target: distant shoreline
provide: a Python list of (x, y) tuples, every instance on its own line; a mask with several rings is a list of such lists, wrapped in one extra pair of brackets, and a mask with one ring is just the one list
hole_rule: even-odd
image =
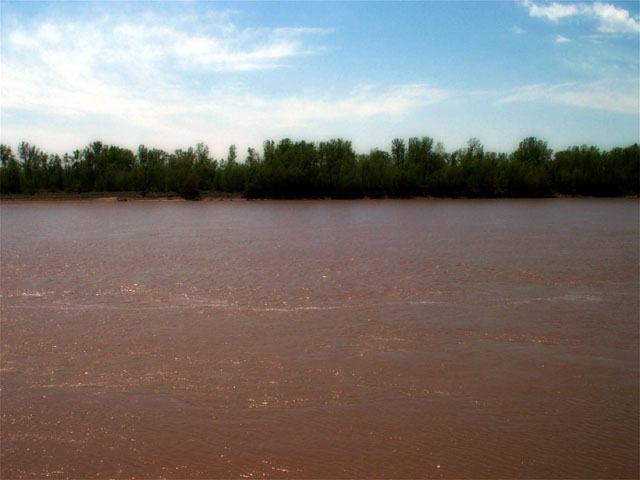
[(249, 199), (277, 199), (446, 198), (547, 198), (560, 195), (573, 196), (616, 197), (639, 194), (640, 145), (635, 144), (606, 151), (584, 145), (553, 153), (544, 141), (531, 137), (524, 139), (513, 153), (485, 152), (478, 139), (470, 139), (467, 148), (448, 153), (428, 137), (413, 137), (406, 144), (401, 138), (394, 139), (390, 152), (376, 150), (366, 154), (356, 154), (350, 141), (338, 139), (318, 143), (286, 139), (265, 141), (263, 156), (251, 148), (244, 162), (239, 161), (235, 146), (231, 145), (227, 159), (214, 159), (205, 144), (172, 153), (140, 146), (139, 152), (97, 141), (71, 155), (50, 155), (25, 142), (20, 143), (17, 157), (7, 145), (1, 145), (0, 198), (32, 200), (33, 196), (47, 200), (114, 197), (121, 200), (157, 198), (214, 199), (244, 198)]
[(23, 201), (27, 202), (50, 201), (88, 201), (99, 202), (158, 201), (172, 202), (183, 201), (210, 201), (217, 200), (221, 201), (240, 200), (246, 200), (240, 195), (214, 193), (210, 194), (202, 194), (200, 198), (193, 200), (188, 200), (176, 193), (160, 194), (155, 193), (153, 194), (144, 195), (140, 192), (87, 192), (83, 193), (61, 192), (39, 192), (33, 195), (23, 194), (0, 194), (0, 202), (9, 201), (7, 202)]
[(108, 192), (70, 193), (55, 192), (57, 193), (38, 193), (33, 195), (19, 194), (0, 194), (0, 202), (16, 203), (21, 202), (68, 202), (73, 201), (103, 203), (132, 202), (199, 202), (230, 201), (237, 202), (273, 200), (360, 200), (378, 201), (383, 200), (456, 200), (541, 199), (582, 198), (586, 199), (605, 198), (620, 198), (639, 199), (640, 195), (608, 196), (593, 196), (558, 194), (536, 197), (467, 197), (463, 196), (453, 197), (418, 196), (410, 197), (365, 197), (349, 199), (317, 198), (270, 198), (248, 199), (241, 195), (219, 194), (204, 194), (196, 199), (186, 199), (177, 194), (160, 195), (156, 194), (144, 196), (137, 192)]

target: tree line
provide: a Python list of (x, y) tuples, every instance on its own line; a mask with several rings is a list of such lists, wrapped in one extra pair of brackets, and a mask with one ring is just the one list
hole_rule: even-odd
[(9, 146), (1, 145), (0, 190), (3, 194), (34, 194), (42, 192), (138, 192), (142, 195), (180, 195), (191, 200), (207, 194), (231, 194), (254, 198), (370, 198), (429, 196), (446, 197), (540, 197), (556, 194), (602, 196), (638, 195), (640, 188), (640, 149), (638, 144), (604, 151), (594, 146), (576, 146), (554, 153), (545, 142), (534, 137), (525, 138), (513, 153), (486, 152), (478, 139), (471, 138), (466, 147), (450, 152), (428, 137), (392, 140), (390, 151), (375, 149), (366, 154), (356, 154), (350, 141), (338, 139), (315, 143), (288, 139), (264, 141), (262, 154), (250, 147), (243, 162), (239, 160), (235, 145), (230, 146), (226, 158), (216, 159), (211, 156), (208, 147), (202, 142), (185, 150), (178, 149), (171, 153), (142, 145), (135, 151), (97, 141), (71, 154), (49, 154), (26, 142), (20, 143), (16, 155)]

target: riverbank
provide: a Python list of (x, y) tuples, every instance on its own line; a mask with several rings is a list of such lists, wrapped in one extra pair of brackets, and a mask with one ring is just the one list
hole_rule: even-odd
[[(144, 195), (140, 192), (85, 192), (81, 193), (71, 192), (38, 192), (32, 195), (22, 194), (0, 194), (0, 202), (30, 201), (86, 201), (109, 202), (144, 201), (192, 201), (185, 199), (177, 193), (148, 193)], [(211, 201), (246, 200), (240, 195), (215, 192), (201, 194), (197, 201)]]
[[(186, 199), (176, 193), (156, 193), (144, 195), (140, 192), (86, 192), (82, 193), (68, 192), (39, 192), (33, 195), (21, 194), (0, 194), (0, 202), (41, 202), (64, 201), (111, 202), (126, 202), (130, 201), (141, 202), (157, 201), (168, 202), (180, 202), (197, 201), (201, 202), (222, 201), (279, 200), (274, 198), (264, 198), (248, 199), (240, 194), (232, 194), (220, 192), (205, 192), (195, 199)], [(354, 200), (374, 200), (403, 199), (407, 200), (416, 199), (465, 199), (530, 198), (528, 197), (434, 197), (428, 196), (406, 197), (386, 197), (366, 197), (354, 198)], [(530, 197), (534, 198), (636, 198), (640, 198), (638, 195), (629, 195), (613, 197), (600, 197), (580, 195), (571, 195), (558, 193), (542, 197)], [(306, 200), (292, 198), (291, 200)], [(332, 198), (323, 198), (327, 200)]]

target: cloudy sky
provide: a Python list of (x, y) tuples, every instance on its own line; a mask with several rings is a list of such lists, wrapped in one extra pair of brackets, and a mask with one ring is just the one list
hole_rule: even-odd
[(24, 139), (49, 152), (66, 153), (96, 140), (134, 148), (140, 144), (172, 150), (206, 142), (215, 156), (223, 156), (232, 142), (243, 153), (249, 145), (261, 150), (262, 140), (288, 138), (316, 141), (339, 137), (352, 140), (357, 151), (365, 152), (376, 147), (388, 150), (393, 137), (430, 136), (450, 150), (463, 146), (470, 137), (478, 137), (487, 150), (512, 151), (523, 137), (534, 135), (547, 141), (555, 150), (582, 143), (608, 148), (640, 142), (639, 85), (640, 19), (638, 1), (567, 2), (517, 1), (328, 2), (1, 2), (1, 142), (13, 146)]

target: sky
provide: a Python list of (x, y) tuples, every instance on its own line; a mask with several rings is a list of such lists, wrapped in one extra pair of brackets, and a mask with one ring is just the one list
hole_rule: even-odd
[(524, 137), (537, 136), (555, 150), (588, 143), (606, 149), (640, 142), (640, 1), (570, 2), (566, 1), (516, 0), (511, 1), (368, 1), (140, 2), (0, 2), (0, 141), (15, 148), (20, 141), (27, 141), (50, 153), (72, 152), (96, 140), (134, 149), (141, 144), (171, 151), (205, 142), (215, 157), (224, 157), (231, 143), (237, 145), (241, 160), (249, 146), (261, 151), (264, 139), (321, 141), (336, 138), (351, 140), (357, 152), (365, 153), (374, 148), (389, 150), (392, 139), (429, 136), (450, 151), (464, 147), (471, 136), (479, 139), (487, 151), (513, 152)]

